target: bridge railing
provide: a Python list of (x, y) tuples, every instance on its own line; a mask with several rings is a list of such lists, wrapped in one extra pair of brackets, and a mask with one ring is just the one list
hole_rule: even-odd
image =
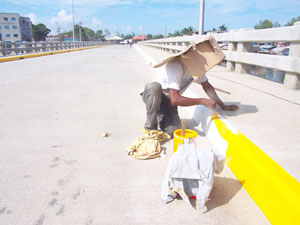
[[(274, 69), (285, 72), (284, 80), (283, 83), (285, 87), (292, 89), (300, 89), (300, 22), (296, 22), (294, 26), (257, 30), (249, 29), (231, 30), (230, 32), (222, 33), (211, 33), (221, 46), (228, 45), (227, 49), (223, 50), (225, 57), (226, 66), (229, 70), (244, 74), (245, 73), (250, 73), (251, 66), (264, 67)], [(200, 36), (194, 35), (195, 36), (172, 37), (168, 38), (151, 40), (142, 42), (141, 44), (157, 48), (161, 50), (167, 51), (172, 53), (176, 53), (182, 50)], [(282, 43), (289, 46), (289, 52), (288, 56), (283, 55), (263, 54), (257, 50), (260, 49), (253, 43)]]
[(59, 41), (47, 42), (42, 41), (44, 42), (0, 42), (0, 57), (3, 56), (8, 56), (24, 54), (45, 52), (62, 50), (69, 49), (80, 48), (94, 46), (102, 45), (106, 45), (109, 43), (105, 42), (97, 41), (75, 42), (63, 42)]

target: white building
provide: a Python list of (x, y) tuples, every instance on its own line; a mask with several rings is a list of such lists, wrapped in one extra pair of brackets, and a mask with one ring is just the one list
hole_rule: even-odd
[(46, 36), (46, 41), (49, 42), (56, 41), (60, 41), (60, 39), (61, 39), (59, 35), (51, 35), (47, 37)]
[(21, 16), (17, 13), (4, 13), (0, 12), (0, 40), (3, 41), (29, 41), (29, 42), (33, 41), (32, 28), (32, 24), (29, 17), (23, 17)]

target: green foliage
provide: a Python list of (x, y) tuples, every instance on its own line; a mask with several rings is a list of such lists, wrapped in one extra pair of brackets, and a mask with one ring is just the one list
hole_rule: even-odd
[(260, 22), (253, 27), (256, 29), (261, 29), (272, 28), (274, 27), (273, 22), (267, 19), (263, 21), (261, 19)]
[(106, 37), (109, 36), (110, 36), (111, 32), (110, 34), (109, 30), (105, 29), (104, 32), (104, 33)]
[[(97, 40), (105, 41), (104, 35), (102, 30), (101, 29), (95, 32), (91, 29), (87, 27), (84, 27), (77, 25), (74, 26), (75, 35), (75, 39), (80, 40), (80, 31), (81, 33), (81, 40), (84, 41), (99, 41)], [(73, 35), (73, 31), (68, 31), (60, 34), (61, 36), (66, 35), (70, 37), (74, 36)]]
[(181, 32), (182, 35), (192, 35), (194, 32), (193, 27), (189, 26), (189, 27), (182, 29)]
[(195, 32), (194, 31), (193, 27), (189, 26), (191, 27), (187, 27), (183, 29), (180, 31), (178, 31), (178, 30), (173, 33), (174, 34), (170, 33), (168, 35), (168, 37), (173, 37), (187, 35), (191, 35)]
[(99, 39), (97, 40), (104, 41), (105, 41), (105, 37), (103, 32), (100, 28), (100, 30), (96, 31), (96, 37)]
[(219, 27), (220, 31), (227, 31), (227, 26), (226, 28), (225, 24), (224, 24)]
[(158, 39), (163, 38), (165, 37), (161, 34), (157, 34), (159, 35), (155, 35), (154, 34), (153, 39)]
[(284, 26), (293, 26), (295, 22), (300, 21), (300, 16), (299, 16), (295, 18), (293, 17), (290, 22), (289, 20), (288, 23)]
[(33, 36), (35, 41), (45, 41), (46, 38), (51, 31), (51, 30), (47, 28), (44, 24), (40, 23), (36, 25), (33, 24), (32, 27)]
[(153, 39), (153, 35), (151, 34), (147, 34), (146, 36), (148, 40), (149, 40)]
[(97, 37), (95, 32), (91, 29), (87, 27), (82, 28), (84, 29), (85, 37), (83, 40), (86, 41), (93, 41), (97, 40)]
[(278, 22), (274, 22), (273, 27), (277, 28), (275, 27), (281, 27), (280, 23)]
[(132, 39), (133, 37), (133, 35), (126, 35), (124, 36), (123, 37), (124, 40)]

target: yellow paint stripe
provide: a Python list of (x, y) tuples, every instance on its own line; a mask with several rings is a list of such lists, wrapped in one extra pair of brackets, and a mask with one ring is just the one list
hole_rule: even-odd
[(240, 132), (236, 134), (232, 133), (225, 123), (220, 119), (215, 119), (214, 122), (221, 137), (229, 143), (226, 152), (226, 161), (229, 167), (246, 190), (271, 223), (275, 225), (296, 224), (300, 224), (300, 183), (290, 175), (281, 167), (260, 149), (255, 145)]
[(94, 46), (82, 48), (68, 49), (56, 51), (45, 52), (32, 54), (22, 55), (13, 56), (7, 57), (0, 57), (0, 63), (3, 62), (13, 61), (27, 58), (31, 58), (43, 56), (52, 55), (57, 54), (70, 52), (84, 50), (95, 48), (105, 47), (102, 45), (100, 46)]

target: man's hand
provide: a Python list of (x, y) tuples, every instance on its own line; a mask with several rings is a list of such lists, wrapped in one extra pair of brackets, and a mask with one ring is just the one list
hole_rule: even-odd
[(239, 107), (236, 105), (223, 105), (225, 106), (221, 107), (223, 110), (228, 111), (235, 111), (239, 110)]
[(216, 101), (214, 100), (209, 99), (205, 99), (205, 101), (204, 106), (210, 109), (215, 110), (216, 108)]
[(207, 81), (202, 83), (201, 84), (204, 90), (210, 98), (215, 100), (216, 102), (223, 110), (228, 111), (236, 111), (240, 108), (236, 105), (225, 105), (222, 101), (218, 96), (216, 92), (215, 91), (214, 87)]

